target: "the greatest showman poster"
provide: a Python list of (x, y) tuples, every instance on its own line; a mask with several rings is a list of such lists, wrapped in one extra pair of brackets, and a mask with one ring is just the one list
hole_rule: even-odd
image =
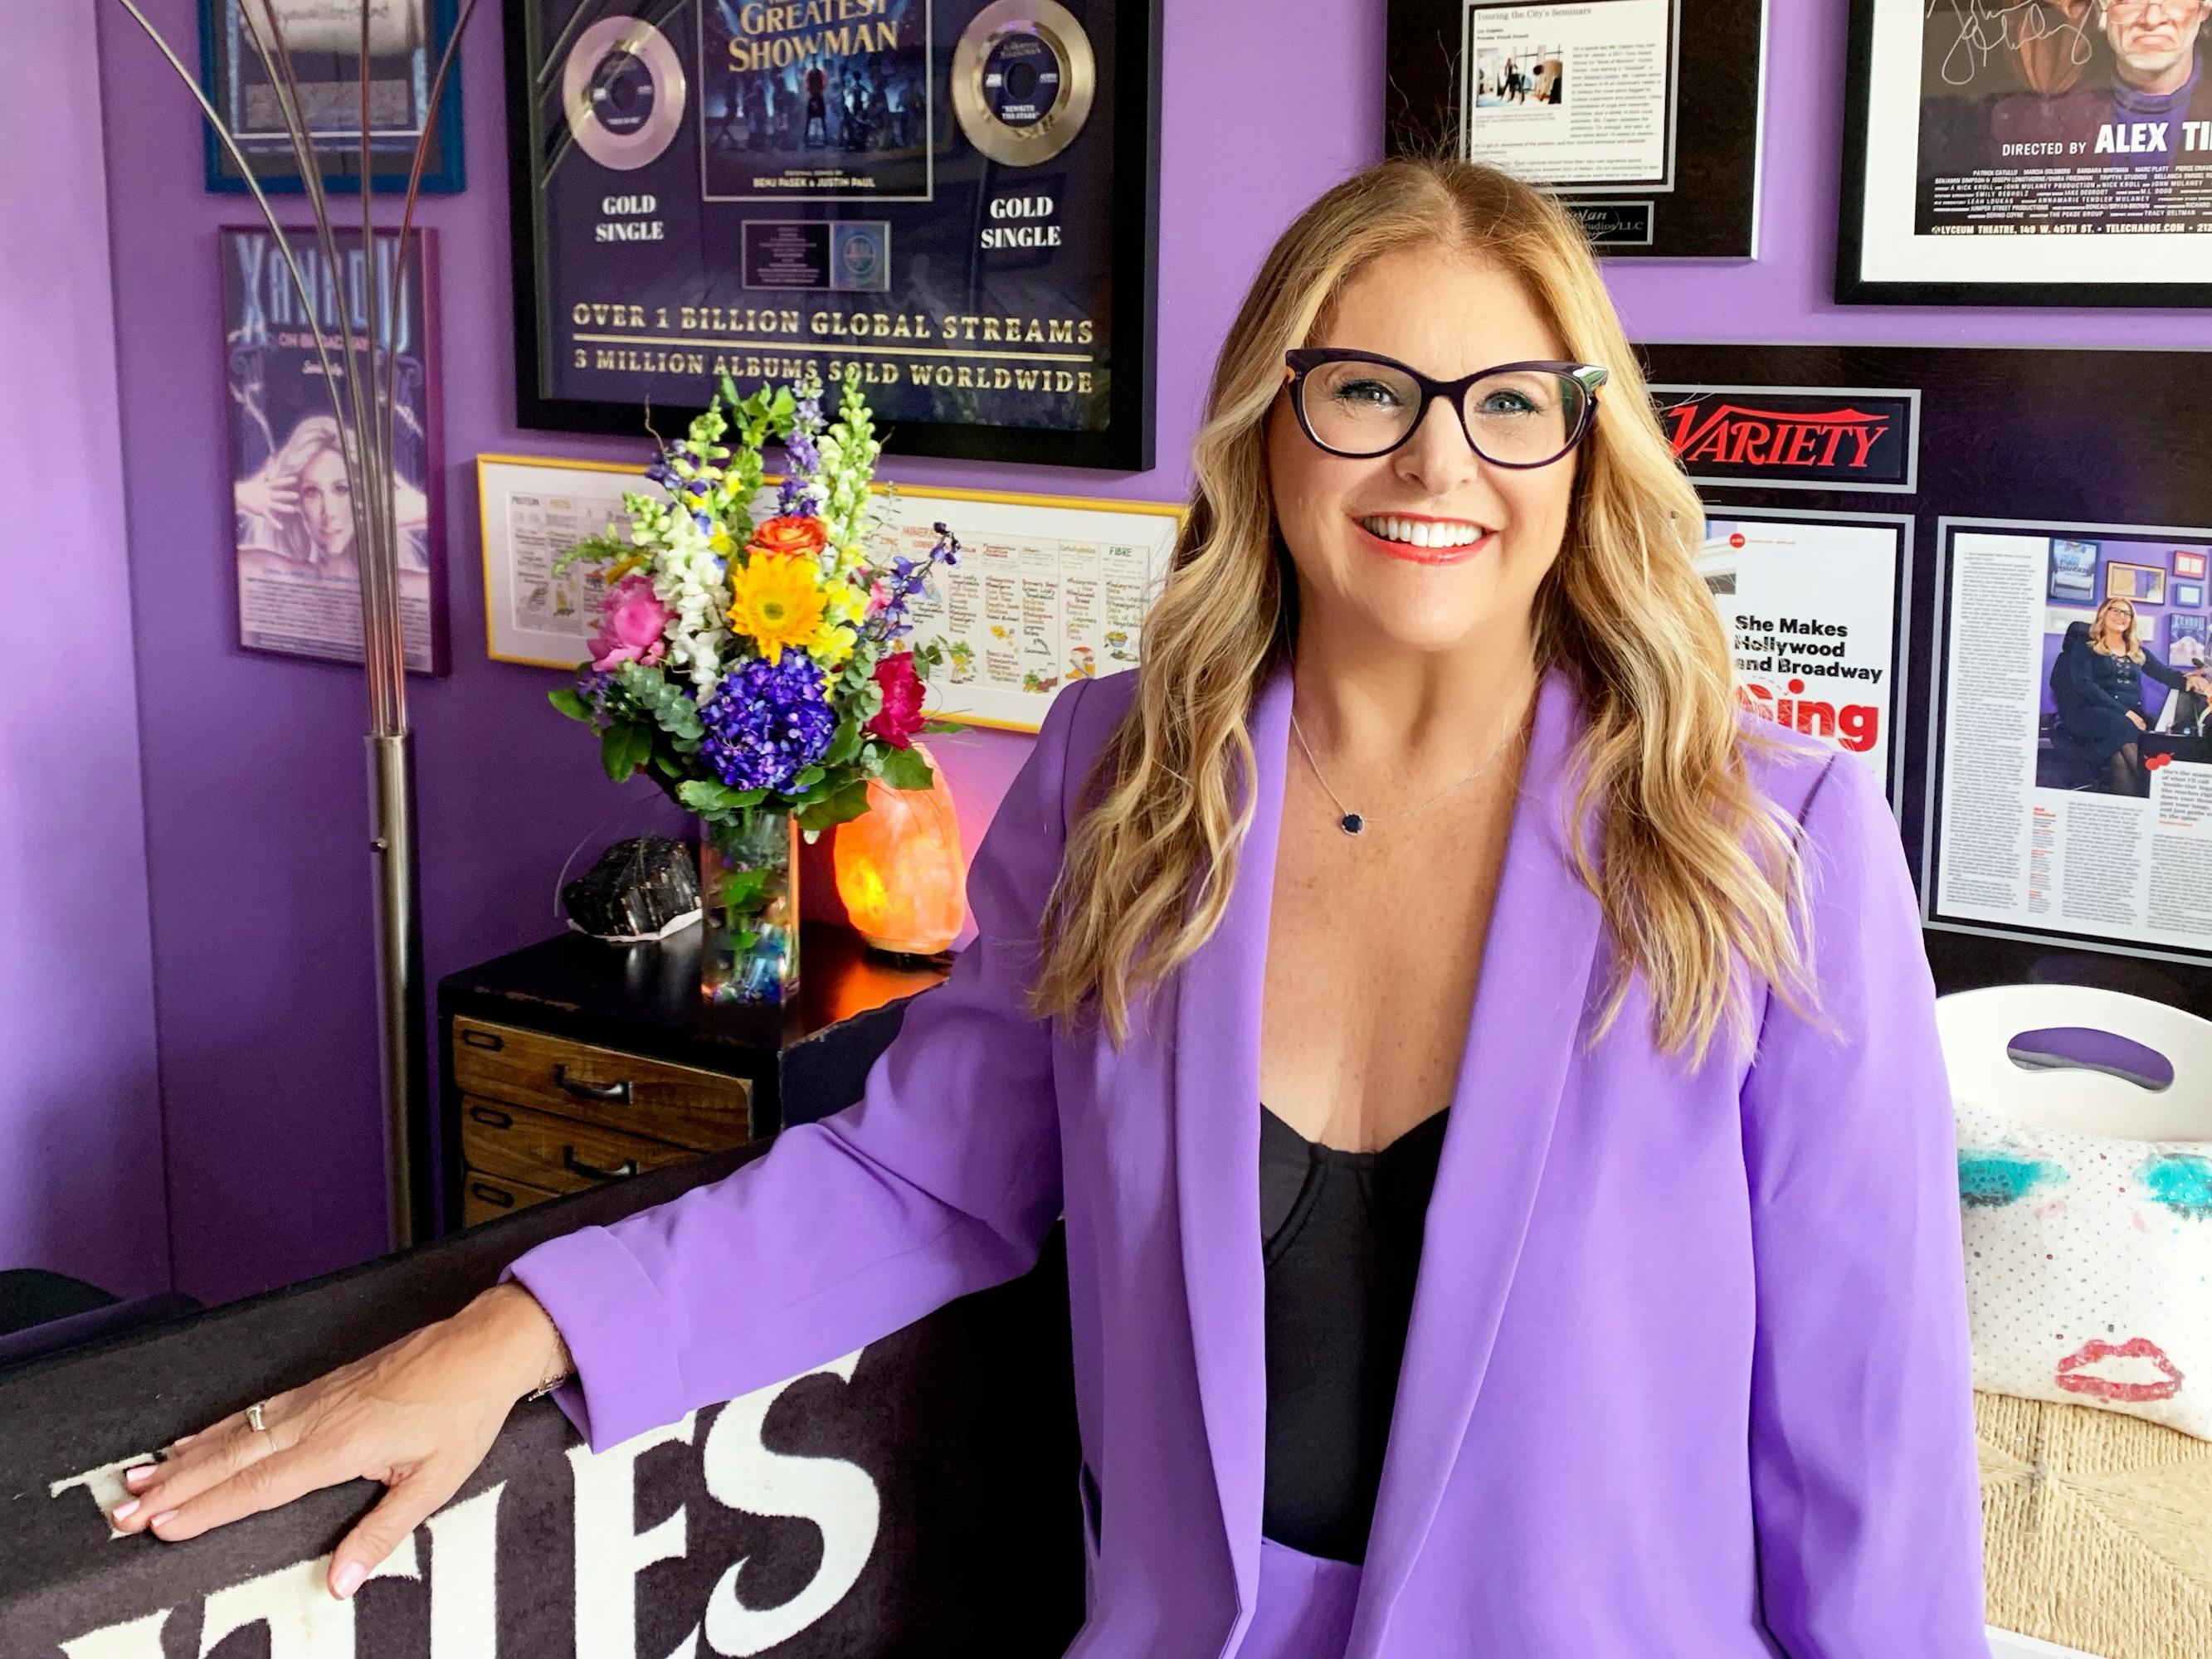
[(1151, 366), (1154, 270), (1156, 0), (508, 0), (521, 422), (526, 425), (635, 434), (678, 429), (727, 374), (741, 392), (807, 375), (860, 378), (890, 450), (1137, 470), (1152, 465)]

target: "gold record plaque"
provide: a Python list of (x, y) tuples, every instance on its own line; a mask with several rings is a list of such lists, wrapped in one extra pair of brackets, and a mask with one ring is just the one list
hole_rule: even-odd
[(584, 154), (610, 170), (629, 171), (647, 167), (662, 155), (682, 127), (687, 87), (684, 64), (669, 41), (650, 23), (633, 16), (612, 16), (593, 22), (579, 35), (567, 58), (563, 77), (563, 106), (569, 131)]
[(1077, 18), (1053, 0), (996, 0), (976, 15), (958, 40), (952, 63), (950, 92), (962, 131), (978, 152), (1001, 164), (1018, 167), (1039, 164), (1060, 154), (1080, 133), (1092, 106), (1096, 88), (1095, 59), (1090, 42)]

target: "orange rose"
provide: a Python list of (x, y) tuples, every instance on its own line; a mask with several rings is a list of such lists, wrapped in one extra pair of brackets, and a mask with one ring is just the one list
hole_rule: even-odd
[(826, 530), (820, 520), (811, 515), (786, 514), (769, 519), (756, 527), (747, 550), (749, 553), (810, 556), (818, 554), (827, 543)]

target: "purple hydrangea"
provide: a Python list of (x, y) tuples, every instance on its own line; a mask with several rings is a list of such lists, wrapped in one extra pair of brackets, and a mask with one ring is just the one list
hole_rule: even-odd
[(700, 753), (726, 785), (738, 789), (787, 790), (799, 772), (820, 759), (834, 737), (837, 720), (826, 701), (821, 670), (804, 651), (784, 651), (779, 663), (750, 659), (727, 674), (699, 708), (705, 733)]

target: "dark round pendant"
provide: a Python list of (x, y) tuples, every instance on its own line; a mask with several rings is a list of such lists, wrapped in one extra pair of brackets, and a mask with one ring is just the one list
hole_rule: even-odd
[(1340, 820), (1340, 828), (1348, 835), (1358, 835), (1363, 831), (1366, 823), (1361, 814), (1346, 812)]

